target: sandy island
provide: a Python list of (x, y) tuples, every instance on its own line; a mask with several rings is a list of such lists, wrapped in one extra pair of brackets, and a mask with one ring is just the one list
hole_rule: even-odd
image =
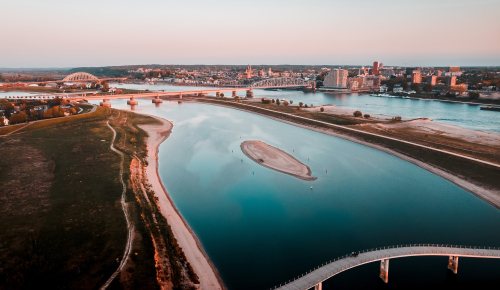
[(305, 180), (314, 180), (317, 178), (312, 176), (310, 168), (289, 154), (277, 148), (260, 141), (254, 140), (249, 140), (241, 143), (240, 147), (245, 155), (256, 162), (261, 165), (296, 177)]
[(159, 146), (169, 135), (173, 126), (171, 122), (154, 116), (150, 116), (161, 122), (161, 125), (140, 125), (141, 129), (147, 132), (148, 136), (146, 142), (148, 151), (146, 173), (148, 180), (151, 185), (156, 197), (158, 198), (158, 202), (161, 212), (167, 220), (178, 243), (195, 272), (198, 276), (200, 282), (199, 289), (223, 289), (223, 284), (218, 275), (215, 268), (204, 251), (198, 239), (176, 208), (161, 180), (158, 171), (158, 152)]

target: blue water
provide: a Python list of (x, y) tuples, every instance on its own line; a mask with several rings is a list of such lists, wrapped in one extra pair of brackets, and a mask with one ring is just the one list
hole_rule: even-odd
[[(305, 93), (300, 91), (280, 90), (282, 91), (259, 90), (254, 90), (254, 95), (256, 98), (265, 97), (285, 99), (294, 101), (294, 103), (302, 102), (307, 104), (320, 105), (325, 105), (330, 104), (355, 110), (360, 110), (364, 113), (368, 113), (374, 115), (381, 115), (390, 117), (399, 116), (408, 119), (424, 117), (432, 120), (462, 127), (475, 130), (491, 131), (500, 132), (500, 113), (492, 111), (484, 111), (479, 109), (479, 105), (445, 102), (447, 101), (430, 100), (408, 99), (389, 97), (377, 97), (366, 94), (349, 94), (327, 93), (320, 92), (312, 93)], [(166, 85), (130, 84), (112, 84), (115, 86), (141, 90), (159, 90), (174, 91), (204, 89), (202, 87), (189, 87)]]
[[(405, 243), (452, 243), (469, 245), (500, 246), (500, 211), (456, 185), (414, 165), (386, 153), (361, 145), (241, 111), (204, 104), (166, 102), (157, 107), (145, 100), (141, 100), (135, 111), (156, 115), (171, 120), (174, 124), (173, 132), (161, 146), (159, 154), (160, 175), (178, 209), (196, 233), (229, 289), (265, 289), (296, 276), (327, 260), (356, 250)], [(240, 151), (240, 142), (257, 139), (287, 151), (311, 167), (313, 175), (319, 178), (314, 181), (305, 181), (263, 167), (249, 159)], [(411, 271), (404, 272), (405, 266), (418, 268), (419, 262), (403, 262), (400, 271), (392, 274), (393, 279), (412, 284), (415, 279), (432, 283), (447, 279), (446, 259), (425, 261), (427, 267), (436, 269), (436, 273), (414, 277)], [(364, 288), (378, 289), (384, 285), (375, 283), (378, 272), (373, 265), (350, 271), (338, 277), (340, 289), (350, 289), (349, 285)], [(492, 271), (485, 279), (499, 279), (500, 262), (474, 266), (469, 272), (473, 280)], [(124, 100), (111, 101), (114, 108), (127, 108)]]

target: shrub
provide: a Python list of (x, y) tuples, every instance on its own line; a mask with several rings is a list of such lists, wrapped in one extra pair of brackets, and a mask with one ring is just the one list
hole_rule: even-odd
[(400, 116), (396, 116), (391, 119), (394, 121), (401, 121), (402, 119), (402, 117)]
[(21, 112), (11, 115), (10, 122), (10, 124), (15, 124), (22, 123), (27, 121), (27, 116), (25, 112)]
[(354, 111), (353, 116), (356, 117), (362, 117), (363, 115), (361, 111), (357, 110), (358, 111)]
[(320, 109), (321, 112), (324, 112), (324, 108), (322, 106)]
[(364, 114), (364, 118), (369, 119), (371, 116), (368, 114)]

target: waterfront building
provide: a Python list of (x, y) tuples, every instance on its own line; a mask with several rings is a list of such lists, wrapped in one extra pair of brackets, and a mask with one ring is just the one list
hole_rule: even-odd
[(379, 76), (372, 75), (368, 75), (363, 78), (363, 82), (361, 88), (362, 90), (369, 91), (375, 91), (379, 90), (381, 80)]
[(414, 70), (412, 73), (412, 84), (420, 84), (422, 81), (422, 76), (420, 70)]
[(451, 87), (456, 85), (456, 83), (457, 77), (455, 76), (450, 76), (447, 80), (447, 85)]
[(403, 87), (399, 86), (395, 86), (393, 89), (393, 92), (396, 93), (402, 93), (403, 91)]
[(372, 74), (378, 76), (380, 72), (379, 69), (379, 63), (378, 61), (374, 61), (373, 64)]
[(441, 70), (437, 70), (434, 72), (435, 76), (440, 77), (443, 75), (443, 71)]
[(343, 89), (347, 88), (347, 85), (348, 71), (344, 69), (334, 69), (328, 73), (325, 77), (323, 84), (324, 84), (324, 87), (333, 88)]
[(269, 67), (268, 70), (268, 76), (271, 77), (273, 76), (273, 73), (271, 67)]
[(427, 82), (428, 84), (432, 86), (435, 86), (437, 82), (437, 76), (435, 75), (430, 75), (429, 77), (428, 75)]

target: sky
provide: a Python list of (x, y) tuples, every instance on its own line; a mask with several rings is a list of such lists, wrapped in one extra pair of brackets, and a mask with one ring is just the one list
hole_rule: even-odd
[(387, 65), (416, 66), (481, 65), (500, 65), (500, 0), (250, 0), (192, 0), (186, 1), (154, 0), (0, 0), (0, 67), (66, 67), (141, 64), (342, 64), (365, 65), (377, 60)]

